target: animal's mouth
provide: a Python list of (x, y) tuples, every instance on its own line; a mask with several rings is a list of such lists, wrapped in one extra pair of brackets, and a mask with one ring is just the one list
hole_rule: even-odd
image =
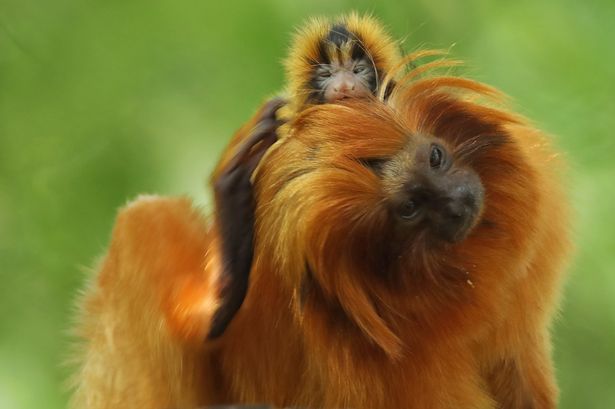
[(346, 94), (341, 94), (332, 98), (331, 101), (332, 102), (336, 102), (351, 99), (362, 98), (362, 96), (360, 95), (347, 94), (345, 93)]

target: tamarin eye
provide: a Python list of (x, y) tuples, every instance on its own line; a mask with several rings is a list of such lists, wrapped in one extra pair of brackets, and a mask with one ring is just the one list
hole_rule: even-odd
[(380, 175), (387, 160), (386, 159), (378, 158), (370, 158), (368, 159), (361, 159), (360, 161), (364, 166), (368, 168), (374, 172), (378, 175)]
[(402, 204), (399, 209), (399, 214), (401, 218), (408, 220), (414, 219), (419, 213), (419, 208), (417, 204), (414, 200), (409, 199)]
[(327, 78), (331, 77), (332, 74), (330, 70), (325, 68), (324, 68), (317, 70), (317, 75), (321, 78)]
[(444, 154), (442, 148), (437, 145), (432, 145), (430, 156), (430, 166), (433, 168), (440, 168), (442, 165)]
[(367, 67), (363, 65), (358, 65), (354, 67), (353, 72), (353, 73), (357, 74), (365, 72), (367, 69)]

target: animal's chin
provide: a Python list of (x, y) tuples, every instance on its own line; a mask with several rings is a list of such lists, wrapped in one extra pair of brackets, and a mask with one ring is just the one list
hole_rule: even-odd
[(354, 94), (344, 94), (330, 97), (329, 102), (333, 103), (338, 102), (344, 102), (348, 100), (355, 99), (364, 99), (366, 98), (370, 95), (366, 93), (356, 93)]
[(426, 222), (411, 226), (400, 224), (395, 230), (396, 237), (393, 239), (400, 244), (399, 252), (405, 253), (411, 248), (417, 248), (431, 252), (449, 248), (450, 246), (460, 244), (470, 236), (479, 221), (478, 214), (465, 220), (455, 223), (430, 224)]
[(343, 102), (358, 97), (353, 97), (349, 95), (345, 95), (341, 96), (333, 97), (328, 101), (331, 103)]
[(433, 234), (435, 238), (451, 244), (459, 243), (466, 239), (471, 233), (477, 223), (477, 211), (473, 210), (474, 214), (458, 224), (444, 225), (433, 229)]

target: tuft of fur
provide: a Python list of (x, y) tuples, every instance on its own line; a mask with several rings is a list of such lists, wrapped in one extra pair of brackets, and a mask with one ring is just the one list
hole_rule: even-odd
[[(106, 259), (83, 304), (85, 356), (77, 381), (76, 406), (80, 408), (188, 408), (221, 403), (268, 403), (280, 407), (330, 408), (555, 409), (557, 394), (550, 354), (550, 326), (559, 301), (564, 269), (570, 251), (568, 203), (562, 190), (560, 161), (547, 138), (521, 117), (501, 108), (497, 91), (479, 83), (459, 77), (437, 76), (400, 80), (388, 101), (347, 100), (339, 104), (318, 105), (303, 110), (288, 125), (288, 136), (274, 145), (255, 173), (256, 205), (256, 247), (249, 292), (244, 304), (221, 338), (209, 346), (193, 342), (206, 331), (216, 297), (218, 268), (215, 226), (202, 220), (187, 200), (162, 198), (138, 201), (121, 212)], [(388, 205), (383, 178), (365, 166), (367, 160), (392, 157), (425, 135), (437, 138), (458, 161), (478, 174), (486, 194), (480, 219), (465, 240), (452, 244), (435, 243), (422, 235), (399, 235)], [(206, 299), (208, 308), (177, 326), (177, 305), (191, 312)], [(181, 328), (201, 328), (196, 333)]]

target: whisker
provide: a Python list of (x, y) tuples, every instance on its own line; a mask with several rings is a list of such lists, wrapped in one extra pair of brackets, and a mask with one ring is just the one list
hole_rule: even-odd
[[(415, 62), (424, 58), (432, 57), (445, 56), (447, 55), (447, 52), (442, 50), (419, 50), (402, 57), (400, 61), (391, 68), (384, 78), (383, 83), (387, 84), (392, 81), (395, 76), (401, 71), (409, 66), (411, 67), (410, 72), (417, 69)], [(385, 89), (380, 89), (378, 97), (379, 99), (383, 99), (387, 87), (382, 87)]]
[(478, 155), (483, 153), (489, 150), (500, 146), (504, 144), (508, 141), (505, 135), (497, 133), (499, 134), (483, 134), (477, 135), (464, 141), (455, 147), (454, 151), (454, 155), (456, 159), (462, 162), (468, 162), (474, 159)]

